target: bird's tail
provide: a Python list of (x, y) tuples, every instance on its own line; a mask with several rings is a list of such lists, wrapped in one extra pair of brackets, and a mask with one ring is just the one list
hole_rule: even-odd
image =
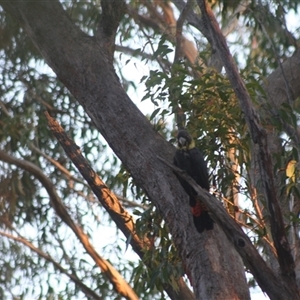
[(214, 226), (214, 222), (210, 216), (206, 207), (206, 206), (199, 201), (196, 201), (196, 204), (191, 208), (193, 216), (194, 223), (196, 228), (199, 233), (201, 233), (205, 230), (212, 230)]

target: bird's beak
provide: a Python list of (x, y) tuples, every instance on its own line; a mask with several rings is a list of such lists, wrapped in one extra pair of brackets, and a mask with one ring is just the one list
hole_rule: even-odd
[(178, 140), (179, 145), (183, 147), (184, 146), (186, 146), (186, 139), (184, 137), (180, 137)]

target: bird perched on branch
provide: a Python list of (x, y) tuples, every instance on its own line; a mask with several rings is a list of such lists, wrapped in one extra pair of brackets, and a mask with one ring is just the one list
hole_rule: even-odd
[[(181, 169), (187, 172), (187, 174), (193, 178), (199, 186), (209, 191), (209, 184), (207, 166), (202, 154), (195, 146), (195, 144), (190, 134), (186, 130), (180, 129), (177, 136), (178, 148), (176, 151), (174, 159), (174, 164)], [(212, 230), (214, 225), (212, 220), (205, 205), (197, 198), (197, 194), (193, 188), (184, 180), (178, 176), (177, 176), (182, 186), (188, 195), (189, 197), (189, 202), (193, 216), (193, 220), (196, 228), (199, 233), (203, 232), (205, 230)]]

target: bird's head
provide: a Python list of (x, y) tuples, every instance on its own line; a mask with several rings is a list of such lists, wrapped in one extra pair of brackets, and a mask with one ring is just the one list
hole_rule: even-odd
[(181, 149), (187, 150), (191, 149), (195, 147), (195, 144), (192, 137), (191, 136), (186, 130), (182, 129), (178, 132), (177, 136), (178, 148)]

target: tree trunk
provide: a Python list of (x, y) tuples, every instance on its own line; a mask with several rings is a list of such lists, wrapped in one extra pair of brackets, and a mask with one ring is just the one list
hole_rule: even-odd
[(249, 292), (245, 277), (244, 268), (240, 258), (232, 245), (218, 226), (212, 231), (198, 234), (192, 222), (188, 200), (177, 179), (170, 169), (157, 159), (158, 155), (171, 162), (174, 154), (174, 147), (165, 141), (153, 128), (149, 122), (128, 97), (121, 85), (113, 67), (110, 50), (105, 46), (110, 37), (106, 36), (107, 32), (103, 29), (96, 38), (88, 36), (75, 26), (67, 15), (58, 1), (28, 1), (16, 2), (0, 1), (5, 10), (19, 20), (22, 25), (49, 65), (57, 75), (60, 81), (67, 87), (84, 109), (113, 150), (133, 176), (136, 182), (143, 187), (149, 197), (161, 212), (170, 229), (174, 242), (180, 253), (183, 261), (192, 275), (193, 284), (197, 299), (250, 299)]

